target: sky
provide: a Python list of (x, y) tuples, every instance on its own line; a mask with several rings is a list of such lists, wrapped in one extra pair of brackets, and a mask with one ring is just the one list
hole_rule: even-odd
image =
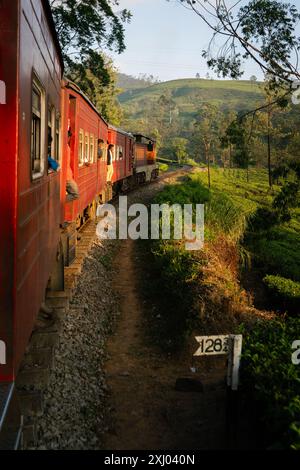
[[(132, 12), (133, 17), (130, 23), (125, 26), (126, 32), (125, 39), (126, 51), (120, 55), (110, 53), (120, 72), (135, 76), (142, 74), (152, 75), (164, 81), (182, 78), (194, 78), (198, 72), (203, 79), (208, 71), (211, 77), (217, 78), (212, 71), (208, 69), (205, 59), (201, 56), (202, 50), (206, 49), (212, 36), (212, 32), (195, 13), (187, 10), (175, 0), (120, 0), (120, 9), (127, 8)], [(245, 74), (242, 78), (249, 79), (251, 75), (255, 75), (262, 80), (261, 70), (250, 61), (245, 64)]]

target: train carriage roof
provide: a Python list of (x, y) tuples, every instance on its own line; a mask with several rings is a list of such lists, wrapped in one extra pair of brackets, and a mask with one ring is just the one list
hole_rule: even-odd
[(95, 106), (91, 101), (82, 91), (78, 85), (66, 78), (64, 78), (64, 83), (65, 87), (70, 89), (74, 91), (82, 97), (86, 102), (94, 111), (104, 122), (107, 126), (111, 127), (105, 119), (100, 113)]
[(109, 124), (109, 129), (113, 130), (128, 137), (133, 138), (134, 138), (134, 135), (132, 133), (124, 131), (124, 130), (117, 127)]
[(156, 140), (148, 136), (146, 136), (140, 133), (134, 133), (133, 135), (135, 138), (137, 142), (141, 142), (143, 138), (144, 139), (150, 141), (154, 143), (156, 143)]

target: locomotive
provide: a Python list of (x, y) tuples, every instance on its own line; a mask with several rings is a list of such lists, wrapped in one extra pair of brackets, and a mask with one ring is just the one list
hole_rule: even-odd
[[(20, 439), (20, 419), (16, 405), (15, 380), (39, 311), (45, 299), (46, 289), (64, 291), (64, 267), (71, 265), (76, 255), (77, 231), (87, 220), (96, 216), (97, 205), (108, 201), (119, 192), (129, 190), (138, 184), (148, 182), (158, 177), (155, 141), (147, 136), (128, 133), (107, 123), (87, 97), (81, 91), (78, 86), (64, 78), (64, 64), (48, 0), (1, 0), (0, 7), (0, 202), (2, 221), (0, 237), (0, 448), (18, 448)], [(69, 198), (66, 190), (70, 172), (78, 190), (78, 197)], [(111, 155), (112, 176), (108, 182), (107, 161), (107, 147), (110, 143), (114, 145)], [(48, 158), (57, 163), (56, 170), (48, 164)], [(103, 151), (99, 152), (99, 142), (104, 143)]]

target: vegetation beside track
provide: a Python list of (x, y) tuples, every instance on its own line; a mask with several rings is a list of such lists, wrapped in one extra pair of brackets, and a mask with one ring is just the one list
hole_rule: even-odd
[[(182, 242), (161, 240), (152, 242), (152, 249), (158, 276), (158, 283), (162, 298), (169, 298), (164, 317), (159, 319), (159, 337), (169, 339), (163, 343), (175, 347), (182, 346), (193, 331), (204, 333), (243, 331), (244, 337), (242, 369), (242, 387), (245, 394), (255, 406), (262, 437), (262, 446), (300, 449), (300, 367), (292, 363), (292, 342), (299, 339), (300, 318), (286, 317), (279, 313), (261, 312), (253, 307), (250, 296), (241, 286), (240, 279), (241, 270), (255, 266), (259, 271), (259, 283), (263, 278), (271, 293), (277, 288), (277, 300), (288, 299), (295, 301), (298, 291), (300, 276), (298, 259), (300, 255), (300, 222), (298, 209), (292, 210), (292, 219), (286, 222), (272, 221), (272, 203), (281, 188), (269, 189), (266, 171), (251, 171), (249, 183), (245, 171), (241, 170), (212, 170), (212, 189), (207, 189), (207, 174), (198, 172), (179, 184), (167, 187), (156, 198), (156, 203), (205, 204), (205, 248), (198, 252), (187, 252)], [(282, 303), (273, 298), (270, 307), (282, 308)], [(264, 216), (267, 210), (269, 217)]]

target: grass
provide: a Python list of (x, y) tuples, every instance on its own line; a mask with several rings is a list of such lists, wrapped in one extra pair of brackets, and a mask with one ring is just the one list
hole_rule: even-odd
[[(250, 170), (250, 182), (247, 183), (246, 170), (212, 170), (212, 193), (226, 195), (239, 208), (242, 219), (246, 216), (248, 223), (248, 228), (245, 240), (245, 246), (252, 254), (253, 261), (261, 270), (262, 276), (273, 274), (278, 274), (294, 281), (300, 281), (300, 209), (295, 209), (292, 213), (292, 219), (288, 222), (273, 225), (267, 212), (271, 210), (273, 198), (281, 189), (275, 185), (271, 191), (268, 185), (268, 176), (266, 170)], [(203, 184), (207, 184), (207, 175), (199, 173), (198, 178)], [(261, 218), (257, 217), (262, 208), (266, 211)]]
[(199, 304), (199, 299), (206, 299), (206, 310), (217, 310), (216, 305), (217, 301), (220, 318), (224, 315), (224, 304), (228, 300), (227, 304), (230, 309), (234, 299), (238, 298), (240, 294), (240, 288), (236, 280), (237, 247), (240, 239), (244, 234), (248, 213), (238, 201), (233, 201), (226, 195), (219, 191), (211, 191), (204, 185), (197, 174), (193, 177), (185, 177), (181, 183), (167, 186), (155, 199), (154, 203), (171, 205), (200, 204), (205, 204), (205, 233), (206, 245), (203, 250), (192, 252), (186, 250), (184, 240), (160, 240), (151, 242), (151, 249), (158, 274), (158, 290), (163, 292), (163, 298), (167, 303), (159, 331), (163, 337), (168, 337), (170, 346), (182, 346), (190, 328), (199, 324), (200, 317), (199, 312), (202, 308)]

